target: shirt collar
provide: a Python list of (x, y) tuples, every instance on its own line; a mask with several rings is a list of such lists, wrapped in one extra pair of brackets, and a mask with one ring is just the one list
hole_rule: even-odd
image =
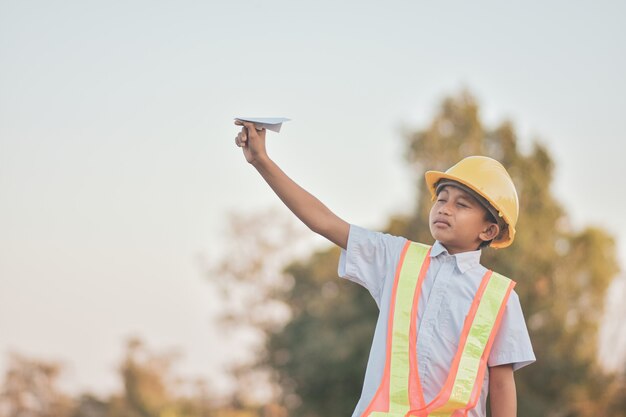
[(432, 247), (430, 255), (432, 259), (433, 258), (441, 255), (454, 257), (456, 261), (457, 267), (461, 273), (464, 273), (470, 269), (480, 264), (481, 250), (470, 251), (459, 253), (454, 255), (450, 255), (445, 247), (437, 240)]

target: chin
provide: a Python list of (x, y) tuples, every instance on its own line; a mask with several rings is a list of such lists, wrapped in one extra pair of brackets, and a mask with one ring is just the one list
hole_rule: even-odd
[(431, 236), (436, 240), (443, 244), (445, 244), (445, 242), (449, 242), (451, 239), (444, 234), (440, 231), (431, 229)]

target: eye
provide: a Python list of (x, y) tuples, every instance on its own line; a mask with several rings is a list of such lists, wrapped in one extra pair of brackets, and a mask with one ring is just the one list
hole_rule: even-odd
[(468, 208), (469, 207), (468, 205), (464, 203), (458, 202), (457, 205), (464, 208)]

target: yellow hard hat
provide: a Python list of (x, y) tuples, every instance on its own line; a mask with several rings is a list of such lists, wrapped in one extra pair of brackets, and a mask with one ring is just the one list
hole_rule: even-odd
[(515, 227), (519, 212), (519, 202), (517, 192), (511, 178), (501, 163), (491, 158), (483, 156), (471, 156), (463, 159), (445, 172), (429, 171), (425, 172), (425, 179), (429, 190), (433, 198), (436, 198), (436, 184), (443, 179), (456, 181), (468, 187), (486, 199), (496, 210), (507, 226), (505, 233), (501, 234), (491, 242), (490, 246), (497, 248), (503, 248), (508, 246), (513, 242), (515, 235)]

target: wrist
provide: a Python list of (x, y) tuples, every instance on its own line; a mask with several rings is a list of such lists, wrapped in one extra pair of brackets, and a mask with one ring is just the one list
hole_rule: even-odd
[(262, 169), (266, 167), (272, 162), (267, 154), (261, 154), (263, 155), (258, 155), (249, 163), (252, 165), (258, 170)]

